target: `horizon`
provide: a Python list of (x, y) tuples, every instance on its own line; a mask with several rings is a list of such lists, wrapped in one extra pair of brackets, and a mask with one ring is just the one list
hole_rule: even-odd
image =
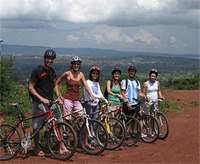
[[(19, 46), (24, 47), (22, 46), (27, 47), (25, 46), (30, 47), (35, 47), (47, 49), (91, 49), (96, 50), (111, 51), (121, 52), (128, 53), (135, 53), (144, 54), (142, 53), (149, 54), (153, 54), (155, 53), (156, 56), (156, 54), (169, 55), (200, 55), (200, 53), (198, 54), (197, 52), (196, 54), (194, 53), (188, 54), (190, 53), (184, 53), (180, 54), (176, 53), (168, 53), (153, 52), (148, 52), (142, 51), (144, 52), (140, 51), (142, 52), (132, 51), (124, 51), (120, 50), (108, 49), (101, 48), (87, 47), (79, 47), (75, 48), (71, 47), (53, 47), (43, 46), (39, 45), (41, 46), (31, 45), (27, 45), (23, 44), (25, 45), (15, 44), (4, 44), (2, 41), (1, 45), (2, 47), (5, 46)], [(3, 50), (2, 53), (1, 51), (2, 55), (4, 54)]]

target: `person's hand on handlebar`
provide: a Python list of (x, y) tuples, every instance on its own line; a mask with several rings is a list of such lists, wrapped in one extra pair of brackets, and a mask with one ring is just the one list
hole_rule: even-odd
[(91, 97), (91, 99), (95, 104), (97, 101), (95, 97)]
[(50, 104), (50, 100), (49, 100), (45, 98), (41, 98), (40, 101), (44, 103), (44, 105), (49, 106)]
[(58, 96), (57, 100), (55, 101), (58, 101), (60, 105), (62, 105), (64, 100), (65, 99), (61, 96)]

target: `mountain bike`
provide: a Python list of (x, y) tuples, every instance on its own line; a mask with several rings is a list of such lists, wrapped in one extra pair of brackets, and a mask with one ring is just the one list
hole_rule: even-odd
[[(72, 127), (74, 128), (78, 135), (78, 138), (80, 146), (82, 147), (84, 151), (91, 155), (98, 155), (102, 153), (106, 148), (108, 144), (108, 134), (106, 130), (106, 129), (101, 122), (96, 120), (92, 120), (86, 112), (84, 105), (91, 101), (87, 101), (79, 100), (81, 103), (83, 107), (83, 108), (72, 112), (61, 117), (64, 118), (71, 115), (72, 117)], [(80, 116), (76, 116), (76, 114), (79, 112), (81, 111), (84, 113)], [(91, 146), (92, 144), (92, 148)]]
[(160, 130), (159, 129), (159, 125), (156, 119), (151, 115), (146, 113), (144, 109), (144, 107), (146, 100), (144, 99), (140, 100), (136, 99), (133, 99), (138, 102), (137, 104), (132, 107), (129, 111), (131, 113), (133, 112), (135, 114), (132, 114), (135, 118), (137, 118), (140, 123), (141, 127), (141, 138), (144, 142), (148, 143), (152, 143), (156, 141), (158, 138)]
[(115, 106), (111, 106), (111, 110), (109, 112), (111, 115), (117, 118), (121, 121), (125, 128), (125, 139), (123, 144), (126, 146), (130, 146), (134, 145), (140, 140), (141, 136), (141, 128), (140, 124), (138, 120), (132, 116), (126, 115), (127, 114), (123, 113), (123, 109), (122, 107), (124, 102), (122, 101), (120, 105)]
[(163, 113), (159, 111), (158, 104), (158, 102), (164, 101), (161, 99), (156, 100), (158, 101), (150, 101), (150, 114), (155, 117), (159, 125), (160, 131), (159, 135), (159, 139), (164, 139), (168, 137), (169, 131), (169, 126), (167, 118)]
[[(0, 125), (0, 161), (9, 160), (15, 157), (19, 152), (22, 147), (24, 149), (24, 153), (27, 154), (27, 149), (31, 147), (31, 142), (34, 137), (44, 126), (49, 127), (45, 130), (47, 131), (47, 135), (46, 139), (48, 144), (48, 148), (52, 155), (56, 158), (60, 160), (67, 160), (71, 158), (74, 154), (76, 150), (77, 146), (77, 137), (75, 132), (71, 125), (70, 125), (66, 123), (57, 121), (57, 120), (54, 116), (53, 112), (54, 108), (51, 108), (52, 105), (56, 103), (56, 101), (52, 101), (48, 107), (49, 110), (46, 112), (40, 113), (37, 115), (32, 116), (28, 117), (24, 117), (22, 111), (21, 113), (20, 105), (24, 103), (22, 102), (10, 103), (10, 106), (14, 107), (17, 111), (18, 115), (18, 121), (13, 125), (6, 124)], [(38, 118), (39, 117), (46, 117), (45, 120), (42, 125), (38, 128), (32, 133), (28, 132), (24, 125), (24, 121), (30, 120), (34, 118)], [(61, 145), (68, 149), (68, 153), (62, 154), (60, 154), (59, 150)], [(19, 128), (23, 129), (22, 130), (22, 134), (19, 133)], [(48, 124), (47, 126), (45, 125)]]
[(123, 143), (125, 138), (125, 128), (121, 121), (118, 119), (114, 117), (112, 117), (108, 115), (109, 111), (108, 107), (109, 105), (108, 101), (104, 101), (106, 102), (101, 102), (101, 109), (97, 111), (90, 114), (88, 115), (92, 116), (96, 114), (97, 113), (99, 113), (98, 120), (100, 120), (106, 128), (109, 138), (107, 148), (105, 149), (112, 150), (119, 148)]

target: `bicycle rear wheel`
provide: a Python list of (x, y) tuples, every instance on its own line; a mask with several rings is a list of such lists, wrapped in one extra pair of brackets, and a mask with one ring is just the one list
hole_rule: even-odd
[[(77, 145), (77, 137), (75, 132), (71, 125), (67, 124), (69, 123), (58, 122), (54, 125), (56, 126), (56, 131), (53, 130), (53, 128), (50, 129), (48, 133), (48, 146), (51, 153), (54, 157), (60, 160), (64, 160), (63, 161), (70, 159), (73, 156), (76, 151)], [(60, 150), (61, 149), (66, 153), (61, 153)]]
[(138, 120), (132, 116), (126, 116), (127, 119), (126, 124), (126, 135), (124, 143), (126, 146), (130, 146), (134, 145), (140, 140), (141, 136), (141, 128), (140, 124)]
[(147, 114), (143, 116), (141, 120), (140, 118), (140, 123), (142, 124), (141, 127), (142, 132), (141, 134), (141, 138), (144, 142), (148, 143), (152, 143), (156, 141), (158, 138), (159, 132), (160, 134), (158, 122), (156, 120), (153, 116)]
[(17, 129), (14, 127), (10, 125), (4, 124), (5, 125), (0, 125), (0, 161), (10, 160), (11, 159), (15, 157), (19, 151), (21, 146), (21, 140), (20, 135)]
[[(109, 130), (107, 130), (109, 138), (107, 148), (105, 149), (109, 150), (113, 150), (118, 148), (123, 144), (125, 137), (125, 128), (120, 120), (116, 118), (112, 117), (108, 117), (108, 125), (110, 130), (110, 134), (108, 131)], [(105, 119), (102, 119), (101, 123), (106, 127)]]
[(159, 112), (158, 112), (156, 116), (154, 116), (156, 119), (159, 125), (160, 131), (159, 135), (159, 139), (163, 139), (167, 138), (167, 137), (169, 133), (169, 128), (168, 121), (166, 117), (163, 113)]
[[(79, 135), (79, 139), (81, 146), (88, 154), (93, 155), (98, 155), (102, 153), (106, 148), (108, 143), (108, 135), (106, 130), (102, 123), (96, 120), (89, 120), (89, 124), (87, 127), (85, 122), (80, 130)], [(89, 134), (90, 132), (90, 136)]]

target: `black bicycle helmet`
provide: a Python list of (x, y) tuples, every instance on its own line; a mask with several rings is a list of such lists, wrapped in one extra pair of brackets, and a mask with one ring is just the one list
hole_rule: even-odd
[(70, 63), (76, 62), (80, 62), (81, 64), (81, 58), (77, 56), (73, 56), (75, 57), (72, 57)]
[(55, 59), (56, 58), (56, 54), (54, 50), (50, 49), (49, 49), (45, 51), (44, 55), (45, 59), (47, 57), (53, 57)]
[(158, 76), (158, 71), (155, 69), (151, 69), (149, 72), (149, 76), (153, 73), (157, 74), (155, 75)]
[(137, 72), (137, 70), (135, 66), (134, 65), (130, 65), (132, 66), (129, 66), (128, 71), (132, 70), (136, 70), (134, 71)]
[(121, 75), (121, 71), (120, 68), (114, 68), (112, 71), (112, 76), (115, 72), (119, 72)]

